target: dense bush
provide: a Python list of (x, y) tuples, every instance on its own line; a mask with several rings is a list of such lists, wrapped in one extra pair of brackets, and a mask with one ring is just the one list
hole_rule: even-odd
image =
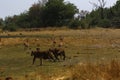
[(19, 28), (14, 24), (10, 24), (5, 26), (4, 25), (3, 30), (11, 31), (15, 31)]
[[(69, 26), (69, 28), (75, 29), (79, 27), (80, 28), (84, 29), (89, 28), (93, 28), (97, 26), (105, 28), (120, 28), (120, 0), (117, 0), (116, 4), (113, 6), (109, 8), (107, 8), (101, 7), (101, 6), (96, 9), (92, 11), (83, 18), (78, 19), (74, 19), (74, 15), (79, 12), (78, 11), (78, 10), (74, 4), (67, 2), (66, 2), (63, 0), (47, 0), (44, 2), (44, 0), (43, 1), (43, 2), (39, 1), (39, 2), (34, 4), (30, 7), (28, 11), (24, 12), (19, 15), (17, 15), (6, 17), (4, 21), (1, 18), (0, 21), (0, 26), (5, 26), (3, 27), (4, 31), (5, 29), (8, 30), (13, 31), (19, 28), (38, 28), (54, 27)], [(103, 1), (105, 0), (101, 0)], [(4, 22), (4, 25), (3, 24)]]
[(56, 26), (59, 27), (68, 25), (72, 18), (73, 20), (74, 16), (78, 11), (78, 10), (74, 4), (67, 2), (69, 3), (64, 2), (64, 0), (49, 0), (45, 2), (44, 3), (40, 1), (39, 2), (34, 4), (30, 7), (28, 11), (25, 12), (20, 14), (21, 15), (15, 15), (11, 17), (11, 16), (5, 18), (5, 22), (4, 20), (5, 24), (4, 29), (6, 29), (12, 31), (16, 30), (18, 28), (34, 28), (49, 27), (51, 26), (52, 27)]
[(80, 27), (80, 20), (79, 19), (75, 19), (71, 21), (69, 25), (69, 28), (74, 29), (76, 29)]
[(97, 26), (105, 28), (120, 28), (120, 0), (117, 0), (116, 4), (113, 6), (109, 8), (107, 8), (101, 7), (103, 8), (99, 7), (99, 8), (94, 10), (89, 14), (86, 16), (85, 20), (84, 20), (86, 24), (90, 24), (87, 26), (93, 26), (91, 27)]
[(110, 20), (106, 19), (102, 19), (104, 20), (99, 20), (98, 25), (98, 26), (102, 26), (104, 28), (109, 28), (111, 25)]

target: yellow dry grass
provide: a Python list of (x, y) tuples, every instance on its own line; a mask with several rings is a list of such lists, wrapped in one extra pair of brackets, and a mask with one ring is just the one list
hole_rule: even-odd
[[(57, 42), (59, 42), (59, 36), (63, 36), (64, 38), (64, 42), (67, 47), (68, 52), (70, 52), (71, 49), (77, 50), (79, 52), (81, 47), (84, 48), (84, 47), (90, 49), (103, 48), (111, 48), (120, 50), (120, 29), (106, 29), (98, 28), (98, 29), (80, 30), (72, 30), (66, 29), (56, 30), (45, 30), (29, 32), (22, 31), (22, 32), (13, 32), (1, 33), (0, 35), (5, 36), (13, 36), (20, 35), (20, 33), (22, 33), (22, 35), (29, 36), (33, 35), (32, 36), (34, 37), (26, 37), (6, 38), (2, 38), (1, 42), (2, 44), (2, 46), (22, 45), (28, 39), (30, 46), (38, 46), (39, 44), (40, 48), (42, 46), (49, 47), (52, 45), (52, 41), (51, 38), (54, 37), (56, 38)], [(95, 64), (93, 63), (83, 63), (77, 64), (74, 66), (68, 66), (66, 71), (63, 73), (62, 74), (58, 72), (58, 73), (52, 76), (46, 76), (39, 73), (31, 73), (25, 76), (18, 79), (16, 78), (18, 80), (32, 80), (30, 79), (37, 80), (120, 80), (120, 64), (119, 60), (111, 60), (108, 64), (104, 63), (105, 62)], [(37, 38), (36, 36), (37, 34)]]
[(69, 68), (69, 71), (70, 75), (65, 79), (62, 80), (119, 80), (120, 78), (120, 62), (117, 60), (111, 60), (111, 62), (109, 63), (103, 63), (103, 62), (99, 64), (86, 63), (82, 63)]
[(7, 36), (9, 33), (9, 36), (13, 36), (20, 35), (20, 33), (22, 33), (22, 35), (29, 36), (43, 36), (41, 37), (34, 37), (18, 38), (3, 38), (2, 41), (3, 44), (6, 45), (20, 44), (24, 42), (25, 42), (26, 39), (28, 39), (30, 44), (35, 44), (33, 43), (39, 44), (43, 44), (43, 43), (47, 45), (47, 44), (51, 44), (52, 41), (51, 40), (52, 37), (55, 37), (59, 43), (59, 36), (63, 36), (64, 38), (64, 42), (67, 44), (69, 44), (77, 46), (84, 45), (84, 46), (93, 45), (97, 46), (99, 45), (103, 46), (107, 46), (107, 47), (112, 45), (113, 43), (113, 46), (117, 44), (120, 44), (120, 30), (118, 29), (98, 29), (82, 30), (71, 30), (65, 29), (67, 30), (48, 30), (28, 32), (23, 31), (23, 32), (9, 32), (0, 34), (0, 35), (5, 36)]

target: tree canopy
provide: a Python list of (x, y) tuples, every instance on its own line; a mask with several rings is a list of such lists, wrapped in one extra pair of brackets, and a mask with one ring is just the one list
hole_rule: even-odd
[(68, 2), (64, 2), (64, 0), (41, 0), (43, 1), (38, 1), (38, 3), (34, 3), (29, 9), (29, 10), (23, 13), (22, 13), (19, 15), (11, 17), (6, 17), (5, 21), (5, 25), (4, 29), (5, 29), (11, 26), (17, 26), (17, 28), (34, 28), (49, 27), (49, 26), (53, 27), (58, 26), (56, 27), (64, 26), (69, 24), (69, 20), (70, 22), (74, 17), (74, 16), (78, 11), (78, 10), (74, 4)]
[(89, 14), (86, 16), (87, 17), (80, 22), (85, 22), (83, 23), (88, 24), (88, 27), (93, 27), (97, 26), (107, 28), (120, 28), (120, 0), (117, 0), (116, 4), (113, 6), (109, 8), (107, 8), (101, 7), (101, 6), (94, 10)]

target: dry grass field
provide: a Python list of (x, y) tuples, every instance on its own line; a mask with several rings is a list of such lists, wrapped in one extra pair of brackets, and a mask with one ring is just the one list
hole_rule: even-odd
[[(13, 80), (120, 80), (120, 29), (107, 29), (97, 28), (95, 29), (84, 30), (80, 30), (60, 29), (62, 30), (56, 29), (35, 31), (27, 32), (23, 31), (19, 32), (6, 32), (0, 33), (1, 40), (0, 41), (0, 79), (3, 80), (7, 77), (9, 76), (13, 77)], [(43, 62), (43, 66), (39, 66), (39, 60), (36, 60), (35, 64), (33, 66), (32, 63), (32, 58), (34, 58), (30, 55), (30, 51), (33, 50), (38, 47), (42, 50), (46, 50), (52, 47), (52, 38), (56, 39), (57, 45), (60, 41), (59, 38), (61, 35), (64, 39), (63, 38), (64, 43), (63, 47), (66, 53), (67, 57), (65, 61), (52, 62), (44, 60)], [(24, 47), (23, 43), (25, 42), (28, 41), (30, 49), (24, 51)]]

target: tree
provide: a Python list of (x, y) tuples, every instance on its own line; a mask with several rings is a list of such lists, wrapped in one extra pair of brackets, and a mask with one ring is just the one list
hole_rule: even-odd
[(16, 21), (15, 22), (16, 26), (18, 26), (20, 28), (30, 28), (30, 19), (28, 13), (29, 12), (26, 12), (22, 13), (18, 16)]
[(71, 21), (69, 20), (71, 19), (75, 16), (74, 15), (77, 11), (76, 5), (75, 7), (73, 4), (69, 3), (64, 3), (64, 0), (48, 0), (48, 3), (47, 1), (45, 8), (44, 6), (44, 11), (43, 18), (44, 26), (60, 26), (67, 25), (65, 24), (69, 22), (67, 21)]
[(88, 13), (89, 15), (89, 11), (83, 10), (81, 10), (78, 14), (78, 18), (80, 19), (84, 19), (85, 18)]
[(8, 29), (12, 28), (12, 26), (15, 28), (36, 28), (54, 26), (58, 26), (56, 27), (61, 26), (67, 25), (71, 22), (70, 21), (74, 19), (74, 15), (78, 12), (78, 10), (74, 4), (68, 2), (64, 2), (64, 0), (39, 0), (38, 3), (34, 3), (29, 9), (28, 11), (24, 12), (19, 15), (11, 16), (13, 17), (9, 16), (11, 17), (6, 17), (5, 22), (5, 24), (4, 29)]
[(98, 5), (94, 3), (90, 3), (92, 4), (97, 8), (95, 9), (89, 14), (85, 17), (86, 18), (80, 21), (83, 22), (83, 20), (85, 24), (89, 24), (88, 25), (93, 27), (96, 26), (107, 28), (112, 28), (110, 27), (115, 28), (120, 28), (120, 0), (117, 1), (115, 5), (109, 8), (105, 8), (105, 6), (106, 2), (103, 0), (97, 0), (99, 1), (99, 5)]
[(3, 24), (3, 20), (4, 19), (0, 18), (0, 26), (4, 25)]
[(111, 27), (116, 28), (120, 28), (120, 0), (117, 0), (116, 4), (112, 7), (111, 6), (109, 14), (106, 14), (110, 16), (108, 18), (111, 22)]
[(49, 0), (38, 0), (38, 4), (42, 7), (43, 6), (45, 6), (48, 1)]
[(108, 26), (105, 22), (108, 22), (108, 19), (106, 19), (107, 15), (105, 13), (109, 13), (107, 11), (105, 12), (105, 9), (108, 10), (106, 9), (108, 8), (105, 8), (106, 3), (106, 1), (104, 0), (98, 0), (99, 4), (93, 3), (95, 2), (90, 2), (90, 4), (92, 4), (95, 8), (96, 9), (92, 10), (92, 12), (86, 15), (88, 16), (84, 17), (86, 18), (84, 19), (80, 22), (84, 22), (84, 24), (87, 24), (87, 28), (90, 28), (92, 25), (92, 27), (99, 26), (107, 25)]
[(15, 19), (12, 17), (9, 16), (5, 18), (4, 23), (3, 30), (14, 31), (18, 30), (17, 29), (17, 27), (15, 23)]
[(104, 0), (98, 0), (99, 4), (98, 6), (96, 3), (90, 2), (96, 9), (99, 9), (100, 13), (101, 19), (104, 19), (104, 8), (106, 4), (106, 1)]
[(28, 15), (30, 16), (28, 16), (30, 20), (30, 26), (33, 27), (38, 27), (42, 26), (42, 19), (43, 7), (41, 3), (39, 2), (40, 3), (36, 3), (32, 5), (33, 6), (29, 8)]

